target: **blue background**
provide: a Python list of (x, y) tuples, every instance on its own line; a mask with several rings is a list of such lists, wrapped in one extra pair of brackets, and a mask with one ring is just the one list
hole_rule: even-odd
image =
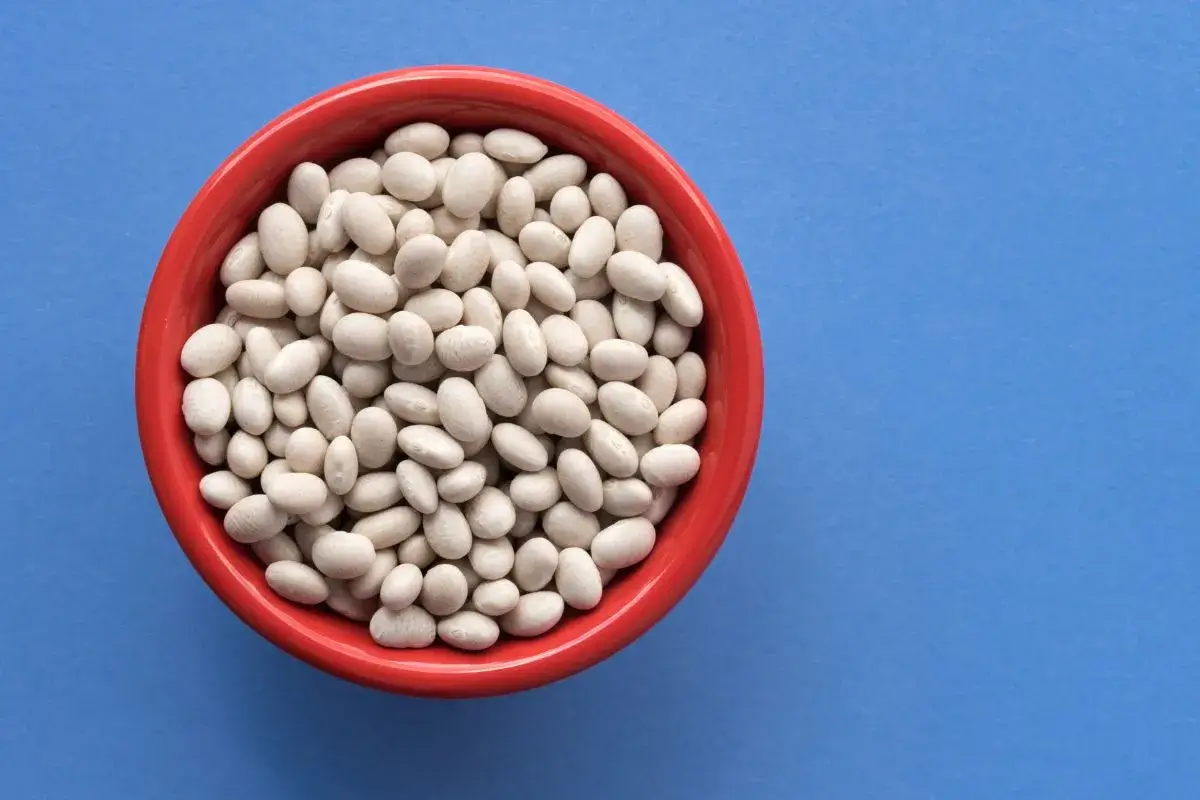
[[(31, 798), (567, 797), (594, 798), (1194, 798), (1200, 790), (1200, 714), (1198, 317), (1200, 12), (1185, 2), (633, 2), (113, 2), (9, 2), (0, 13), (0, 205), (3, 263), (0, 521), (0, 797)], [(489, 701), (448, 703), (392, 697), (335, 681), (283, 655), (238, 622), (200, 583), (168, 533), (143, 472), (132, 407), (133, 354), (141, 303), (159, 253), (184, 206), (220, 159), (263, 123), (314, 92), (372, 71), (435, 62), (481, 63), (524, 70), (571, 85), (623, 113), (668, 148), (708, 195), (740, 249), (759, 307), (766, 352), (767, 402), (762, 451), (740, 519), (710, 571), (672, 615), (634, 646), (586, 674), (543, 690)]]

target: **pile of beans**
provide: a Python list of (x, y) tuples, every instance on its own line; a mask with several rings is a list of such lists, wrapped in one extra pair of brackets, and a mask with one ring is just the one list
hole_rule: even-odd
[(701, 463), (693, 443), (706, 421), (704, 362), (688, 348), (704, 307), (686, 271), (662, 259), (664, 235), (654, 210), (629, 203), (612, 175), (596, 173), (577, 154), (553, 153), (535, 136), (512, 128), (456, 135), (423, 121), (395, 130), (371, 157), (351, 158), (329, 169), (307, 162), (294, 167), (287, 184), (287, 199), (262, 210), (255, 229), (234, 245), (219, 270), (227, 302), (214, 323), (199, 328), (182, 347), (181, 366), (191, 376), (181, 406), (200, 458), (214, 468), (199, 483), (205, 501), (224, 512), (224, 530), (266, 564), (265, 581), (280, 596), (367, 623), (373, 640), (389, 648), (427, 647), (437, 639), (467, 651), (490, 648), (501, 636), (534, 637), (554, 628), (566, 609), (594, 609), (615, 572), (644, 560), (656, 543), (656, 528)]

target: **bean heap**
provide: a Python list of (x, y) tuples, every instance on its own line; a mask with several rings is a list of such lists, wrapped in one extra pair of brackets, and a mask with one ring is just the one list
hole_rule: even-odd
[(592, 174), (579, 155), (551, 152), (536, 136), (510, 128), (452, 136), (437, 124), (422, 122), (401, 127), (370, 157), (349, 158), (329, 170), (306, 161), (288, 179), (286, 199), (262, 210), (255, 229), (235, 244), (219, 269), (227, 303), (214, 322), (198, 329), (182, 347), (181, 366), (192, 378), (183, 392), (182, 412), (201, 460), (215, 468), (199, 482), (203, 499), (224, 513), (224, 530), (266, 564), (266, 583), (282, 597), (366, 622), (377, 644), (399, 648), (427, 647), (437, 640), (468, 651), (490, 648), (500, 636), (535, 637), (555, 627), (567, 608), (594, 609), (615, 572), (646, 559), (679, 489), (697, 474), (701, 461), (693, 443), (706, 421), (705, 364), (688, 346), (703, 313), (700, 296), (684, 269), (662, 260), (663, 234), (654, 210), (628, 203), (622, 186), (608, 173)]

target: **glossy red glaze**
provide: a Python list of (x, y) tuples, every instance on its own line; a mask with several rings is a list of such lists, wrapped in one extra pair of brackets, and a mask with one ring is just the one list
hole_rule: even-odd
[[(209, 586), (242, 620), (283, 649), (321, 669), (365, 685), (413, 695), (467, 697), (513, 692), (561, 679), (598, 662), (624, 647), (662, 618), (699, 578), (723, 541), (745, 493), (758, 445), (763, 403), (762, 349), (752, 298), (734, 248), (712, 209), (684, 172), (645, 134), (606, 107), (563, 87), (521, 74), (475, 67), (429, 67), (387, 73), (348, 83), (312, 98), (274, 120), (238, 148), (211, 176), (183, 214), (160, 259), (144, 308), (137, 353), (136, 394), (139, 431), (149, 475), (164, 514), (182, 549)], [(626, 189), (631, 201), (649, 204), (661, 217), (669, 254), (693, 277), (707, 308), (698, 343), (708, 367), (708, 417), (699, 475), (660, 528), (658, 544), (649, 558), (614, 581), (594, 611), (570, 615), (549, 634), (530, 640), (505, 640), (482, 654), (459, 652), (440, 645), (422, 651), (392, 651), (373, 644), (364, 625), (284, 601), (267, 589), (261, 564), (223, 533), (220, 517), (201, 500), (197, 483), (206, 470), (195, 454), (180, 412), (185, 376), (178, 364), (180, 348), (191, 332), (214, 317), (220, 301), (216, 273), (229, 247), (254, 225), (258, 210), (281, 196), (293, 165), (305, 159), (328, 165), (376, 146), (399, 124), (429, 119), (455, 130), (509, 126), (530, 130), (548, 143), (583, 156), (593, 169), (611, 172)]]

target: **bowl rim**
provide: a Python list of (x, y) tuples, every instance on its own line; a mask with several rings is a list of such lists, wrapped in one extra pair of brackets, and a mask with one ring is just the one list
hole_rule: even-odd
[[(135, 396), (139, 436), (150, 481), (171, 532), (198, 573), (220, 599), (251, 628), (282, 649), (313, 666), (361, 685), (412, 695), (447, 697), (489, 696), (523, 690), (560, 680), (598, 663), (632, 642), (663, 618), (696, 583), (724, 541), (745, 494), (757, 454), (763, 415), (763, 377), (761, 337), (748, 283), (731, 240), (707, 200), (683, 170), (647, 134), (601, 103), (556, 83), (522, 73), (488, 67), (454, 65), (414, 67), (383, 72), (344, 83), (310, 97), (268, 122), (243, 142), (215, 169), (181, 214), (157, 264), (143, 308), (135, 365)], [(181, 460), (190, 458), (186, 443), (163, 433), (165, 417), (179, 418), (156, 385), (163, 369), (178, 369), (178, 353), (166, 353), (154, 326), (172, 300), (171, 267), (187, 260), (188, 232), (202, 222), (214, 191), (238, 164), (261, 149), (270, 150), (272, 138), (304, 118), (361, 96), (403, 84), (415, 85), (441, 81), (472, 82), (482, 91), (499, 86), (539, 96), (587, 118), (588, 122), (634, 144), (641, 159), (653, 164), (693, 207), (692, 220), (700, 219), (719, 247), (710, 260), (730, 266), (736, 291), (721, 299), (752, 327), (745, 332), (748, 382), (743, 388), (748, 414), (730, 422), (740, 443), (732, 464), (721, 467), (736, 477), (727, 489), (726, 500), (711, 521), (714, 531), (689, 558), (676, 582), (651, 579), (607, 622), (591, 628), (564, 645), (540, 652), (538, 656), (500, 665), (481, 663), (478, 669), (433, 669), (427, 664), (353, 658), (332, 639), (314, 633), (271, 612), (263, 598), (238, 574), (230, 562), (201, 535), (177, 486)]]

